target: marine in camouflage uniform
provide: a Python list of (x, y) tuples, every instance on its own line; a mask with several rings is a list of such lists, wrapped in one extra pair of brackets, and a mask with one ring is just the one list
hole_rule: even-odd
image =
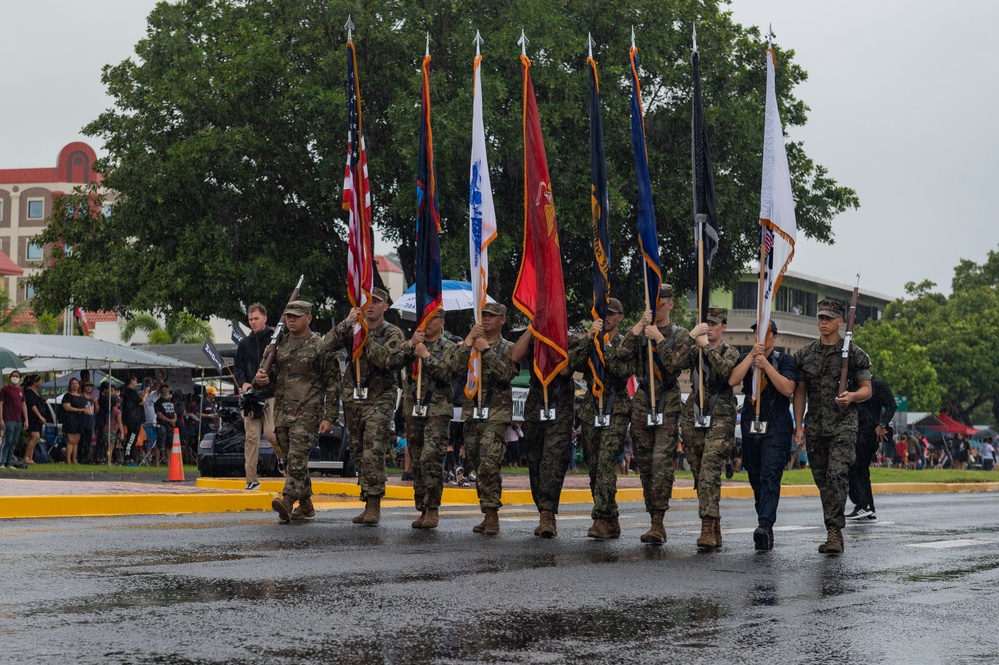
[[(682, 415), (682, 429), (684, 450), (692, 471), (699, 504), (698, 510), (702, 523), (701, 536), (696, 540), (699, 548), (716, 548), (722, 546), (719, 505), (721, 488), (721, 472), (730, 456), (734, 441), (737, 402), (728, 379), (739, 358), (739, 350), (722, 342), (722, 335), (727, 327), (727, 308), (709, 307), (706, 316), (706, 323), (698, 324), (688, 335), (696, 341), (697, 348), (685, 345), (677, 354), (676, 367), (690, 370), (692, 391), (683, 408)], [(702, 414), (710, 417), (710, 427), (706, 429), (695, 428), (695, 406), (700, 407), (700, 383), (702, 375), (704, 383), (704, 407)], [(699, 358), (703, 358), (703, 369), (698, 368)]]
[[(661, 305), (657, 310), (654, 325), (650, 324), (653, 314), (647, 311), (640, 321), (627, 332), (618, 352), (620, 359), (630, 364), (637, 379), (638, 387), (632, 403), (631, 427), (633, 448), (639, 469), (646, 509), (651, 515), (651, 529), (640, 537), (642, 541), (653, 545), (667, 542), (663, 518), (668, 509), (674, 481), (674, 463), (678, 442), (677, 432), (681, 405), (680, 391), (677, 379), (680, 372), (675, 367), (675, 354), (681, 347), (694, 345), (686, 329), (670, 322), (670, 312), (674, 306), (672, 285), (663, 284), (660, 291)], [(653, 327), (663, 339), (652, 344), (653, 377), (656, 402), (654, 409), (650, 407), (650, 386), (649, 335)], [(663, 425), (652, 427), (648, 426), (648, 415), (653, 412), (662, 413)]]
[(357, 524), (376, 525), (380, 520), (380, 504), (385, 492), (385, 457), (392, 429), (400, 382), (400, 371), (410, 363), (414, 344), (406, 341), (401, 329), (384, 320), (384, 314), (388, 307), (388, 294), (383, 289), (373, 288), (371, 301), (365, 313), (365, 318), (368, 325), (368, 336), (359, 359), (361, 387), (368, 390), (367, 398), (354, 400), (354, 390), (357, 385), (357, 371), (354, 361), (349, 362), (344, 375), (342, 397), (347, 416), (351, 455), (357, 466), (361, 500), (365, 502), (365, 510), (351, 521)]
[(834, 554), (843, 552), (842, 529), (845, 525), (844, 511), (849, 489), (849, 469), (855, 458), (855, 442), (858, 425), (858, 403), (871, 397), (871, 365), (869, 357), (861, 348), (851, 344), (848, 355), (848, 378), (846, 390), (838, 395), (844, 340), (840, 337), (839, 328), (843, 322), (844, 306), (838, 301), (826, 299), (818, 304), (818, 324), (820, 339), (805, 346), (795, 354), (799, 378), (794, 394), (795, 440), (799, 445), (807, 441), (809, 465), (820, 494), (827, 533), (827, 541), (818, 547), (820, 552)]
[(270, 374), (264, 374), (262, 367), (254, 378), (254, 388), (261, 389), (273, 382), (275, 387), (275, 452), (286, 459), (285, 484), (281, 495), (273, 500), (272, 505), (282, 522), (316, 515), (311, 501), (312, 487), (307, 464), (317, 433), (330, 431), (339, 414), (337, 398), (340, 380), (339, 364), (334, 352), (349, 337), (355, 312), (323, 338), (308, 329), (311, 318), (311, 304), (300, 300), (289, 303), (284, 313), (289, 332), (277, 344), (275, 360)]
[[(588, 389), (579, 411), (582, 444), (587, 465), (594, 504), (591, 515), (594, 522), (586, 535), (599, 539), (612, 539), (620, 536), (619, 513), (616, 499), (617, 477), (617, 461), (624, 448), (628, 425), (631, 415), (631, 400), (627, 390), (627, 383), (634, 369), (632, 365), (621, 360), (618, 351), (624, 339), (617, 327), (624, 313), (620, 300), (609, 298), (607, 322), (597, 321), (588, 333), (580, 333), (570, 339), (569, 356), (572, 369), (583, 373), (586, 378)], [(593, 394), (594, 376), (590, 363), (590, 355), (595, 343), (602, 343), (604, 362), (603, 414), (611, 416), (607, 427), (597, 427), (594, 422), (599, 402)], [(601, 342), (595, 341), (598, 334)]]
[[(413, 365), (414, 373), (405, 390), (404, 409), (408, 447), (412, 461), (415, 506), (422, 516), (412, 523), (413, 528), (437, 528), (439, 519), (439, 509), (443, 487), (443, 459), (449, 439), (449, 426), (454, 413), (451, 391), (451, 379), (465, 367), (456, 361), (457, 346), (443, 336), (444, 312), (442, 308), (426, 326), (426, 337), (415, 346), (414, 355), (422, 360), (422, 371), (417, 372), (415, 359)], [(421, 378), (421, 402), (426, 408), (426, 416), (412, 416), (416, 400), (416, 376)]]
[(529, 327), (514, 347), (512, 358), (530, 371), (530, 383), (525, 405), (523, 431), (532, 497), (539, 512), (539, 524), (533, 535), (551, 539), (557, 535), (555, 516), (558, 512), (561, 491), (572, 453), (572, 431), (574, 411), (574, 384), (567, 370), (553, 377), (547, 388), (548, 408), (555, 408), (555, 420), (541, 420), (541, 411), (544, 405), (544, 387), (533, 371), (535, 344), (533, 333)]
[(501, 498), (502, 490), (501, 466), (506, 446), (505, 438), (506, 430), (512, 421), (513, 409), (511, 382), (520, 372), (511, 357), (514, 344), (503, 338), (500, 333), (506, 320), (506, 306), (499, 303), (488, 303), (482, 307), (482, 322), (475, 325), (460, 347), (456, 351), (456, 362), (467, 366), (472, 346), (477, 344), (485, 347), (481, 351), (482, 380), (479, 389), (482, 407), (488, 409), (488, 419), (474, 419), (473, 413), (479, 401), (469, 397), (467, 388), (462, 411), (465, 448), (467, 458), (476, 475), (476, 490), (484, 520), (473, 528), (473, 532), (494, 535), (499, 532), (498, 511), (502, 504)]

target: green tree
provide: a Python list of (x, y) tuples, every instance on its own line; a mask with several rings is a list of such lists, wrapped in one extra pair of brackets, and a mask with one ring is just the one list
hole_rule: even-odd
[[(638, 38), (649, 157), (665, 277), (682, 293), (694, 286), (690, 170), (691, 67), (689, 26), (697, 22), (707, 120), (715, 163), (722, 242), (714, 264), (714, 283), (725, 286), (756, 255), (765, 85), (765, 41), (756, 29), (736, 25), (720, 0), (624, 0), (620, 2), (511, 0), (356, 3), (343, 0), (203, 0), (157, 6), (150, 15), (147, 37), (136, 44), (136, 58), (104, 69), (103, 80), (116, 104), (84, 129), (104, 141), (109, 155), (98, 163), (105, 187), (118, 193), (113, 214), (105, 218), (97, 205), (69, 206), (42, 236), (45, 242), (74, 246), (73, 261), (58, 260), (33, 282), (41, 303), (52, 309), (72, 294), (85, 307), (120, 311), (186, 310), (195, 315), (237, 316), (242, 302), (282, 303), (300, 271), (308, 277), (302, 294), (344, 314), (346, 230), (341, 200), (345, 126), (343, 22), (354, 15), (375, 226), (396, 243), (408, 282), (413, 278), (419, 66), (429, 31), (436, 166), (441, 205), (444, 275), (467, 278), (467, 184), (470, 147), (473, 37), (478, 29), (484, 38), (483, 99), (500, 236), (490, 250), (492, 296), (508, 303), (518, 271), (523, 225), (520, 29), (525, 26), (558, 216), (571, 322), (587, 318), (590, 306), (590, 211), (585, 39), (592, 32), (600, 71), (611, 200), (612, 291), (632, 312), (642, 306), (635, 226), (635, 181), (629, 122), (630, 26)], [(788, 145), (799, 227), (804, 235), (830, 242), (834, 215), (859, 203), (853, 190), (840, 186), (794, 142)], [(807, 107), (791, 91), (807, 77), (790, 50), (778, 50), (777, 86), (785, 128), (804, 125)], [(97, 191), (77, 193), (83, 201)]]
[(153, 315), (146, 313), (137, 314), (128, 319), (121, 331), (121, 339), (128, 343), (138, 331), (146, 332), (150, 345), (200, 343), (206, 338), (213, 340), (213, 331), (208, 323), (182, 311), (182, 312), (168, 314), (163, 324)]
[(874, 374), (886, 382), (896, 395), (908, 396), (909, 410), (935, 412), (940, 409), (944, 392), (926, 347), (912, 343), (897, 327), (883, 321), (872, 321), (857, 330), (855, 342), (870, 355)]

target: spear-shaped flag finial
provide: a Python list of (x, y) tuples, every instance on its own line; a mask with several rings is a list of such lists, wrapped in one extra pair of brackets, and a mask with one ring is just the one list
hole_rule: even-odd
[(697, 46), (696, 23), (692, 24), (692, 37), (693, 51), (696, 53), (698, 50)]
[(768, 43), (768, 49), (772, 48), (773, 41), (775, 37), (772, 28), (772, 23), (768, 25), (768, 33), (767, 37)]
[(632, 24), (631, 29), (631, 47), (632, 49), (636, 48), (634, 27)]
[(355, 27), (351, 19), (351, 15), (348, 15), (348, 19), (344, 27), (347, 31), (347, 41), (350, 42), (352, 41), (352, 31)]
[(479, 31), (477, 29), (476, 35), (473, 41), (476, 47), (476, 56), (480, 56), (480, 47), (484, 40), (482, 39)]
[(593, 46), (596, 44), (592, 37), (591, 33), (588, 33), (587, 43), (588, 49), (588, 55), (589, 59), (592, 59), (593, 51)]
[(522, 46), (522, 55), (526, 56), (526, 47), (529, 42), (523, 29), (522, 28), (522, 33), (520, 38), (517, 43)]
[(430, 41), (429, 32), (428, 30), (426, 33), (426, 49), (425, 56), (428, 57), (430, 56), (429, 45)]

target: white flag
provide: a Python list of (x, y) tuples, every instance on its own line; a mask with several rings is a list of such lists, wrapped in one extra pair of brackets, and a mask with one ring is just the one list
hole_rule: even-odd
[[(497, 236), (496, 219), (488, 168), (482, 111), (482, 102), (480, 72), (481, 56), (476, 55), (473, 69), (473, 117), (469, 196), (470, 236), (470, 278), (475, 306), (476, 323), (480, 322), (482, 306), (486, 303), (488, 280), (488, 266), (487, 247)], [(477, 394), (481, 372), (481, 357), (477, 350), (471, 349), (465, 393), (470, 399)]]
[[(761, 234), (761, 280), (762, 290), (760, 294), (757, 324), (757, 342), (764, 343), (769, 328), (773, 298), (793, 257), (796, 237), (796, 218), (784, 137), (778, 111), (775, 89), (775, 56), (773, 50), (767, 50), (767, 65), (766, 104), (760, 216)], [(754, 376), (754, 396), (757, 391), (758, 371)]]

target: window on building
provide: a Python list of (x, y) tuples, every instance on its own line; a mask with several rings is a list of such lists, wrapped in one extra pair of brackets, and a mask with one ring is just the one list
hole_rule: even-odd
[(40, 244), (34, 243), (28, 243), (26, 249), (26, 260), (42, 260), (42, 248)]
[(37, 220), (44, 219), (44, 199), (32, 199), (27, 201), (27, 218), (31, 220)]
[(35, 293), (34, 287), (30, 283), (25, 282), (25, 300), (29, 300), (34, 297)]
[(800, 289), (786, 287), (782, 287), (777, 293), (775, 299), (775, 309), (778, 311), (807, 316), (815, 316), (817, 311), (817, 295)]
[(112, 204), (106, 203), (102, 205), (102, 211), (103, 217), (108, 218), (112, 215)]
[(4, 201), (0, 200), (0, 220), (1, 222), (4, 218)]
[(756, 310), (758, 306), (757, 283), (753, 282), (741, 282), (737, 284), (733, 297), (733, 309), (737, 309)]

